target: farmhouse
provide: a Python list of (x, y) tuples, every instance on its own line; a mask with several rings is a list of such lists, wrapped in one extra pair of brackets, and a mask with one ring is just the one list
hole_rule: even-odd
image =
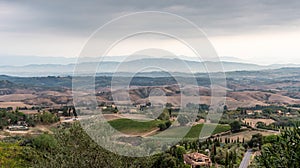
[(206, 167), (210, 167), (212, 166), (212, 162), (210, 158), (209, 157), (205, 155), (200, 153), (195, 152), (193, 153), (185, 154), (183, 155), (184, 159), (184, 163), (192, 166), (190, 167), (192, 168), (196, 168), (205, 166)]
[(138, 112), (137, 109), (130, 109), (129, 112), (132, 113), (137, 113)]
[(262, 113), (262, 110), (254, 110), (254, 113)]
[(277, 110), (277, 112), (279, 115), (283, 115), (283, 112), (281, 110)]
[(7, 128), (11, 131), (26, 131), (30, 129), (26, 126), (10, 126)]
[(246, 110), (246, 114), (249, 115), (253, 115), (254, 114), (253, 110)]
[(246, 110), (246, 114), (249, 115), (253, 115), (257, 113), (260, 114), (258, 113), (262, 113), (262, 110)]

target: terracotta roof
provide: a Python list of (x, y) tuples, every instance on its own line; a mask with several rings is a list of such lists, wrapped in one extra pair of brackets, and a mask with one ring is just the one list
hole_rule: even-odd
[(185, 154), (183, 155), (184, 159), (184, 162), (187, 164), (191, 165), (192, 167), (201, 166), (208, 166), (208, 167), (212, 166), (212, 164), (211, 159), (207, 156), (203, 154), (195, 152), (193, 153)]

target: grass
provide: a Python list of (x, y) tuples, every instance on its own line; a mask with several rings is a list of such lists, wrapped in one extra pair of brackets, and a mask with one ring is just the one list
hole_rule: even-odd
[[(200, 135), (200, 133), (203, 128), (204, 124), (197, 124), (199, 125), (192, 126), (188, 132), (187, 131), (187, 129), (190, 127), (173, 127), (168, 129), (160, 134), (156, 135), (159, 137), (175, 138), (179, 138), (183, 136), (182, 134), (183, 134), (186, 132), (185, 138), (190, 139), (198, 139)], [(213, 124), (206, 124), (206, 128), (209, 130), (214, 129), (212, 128), (216, 127), (213, 132), (212, 134), (215, 134), (223, 132), (230, 130), (230, 126), (229, 125), (225, 125), (217, 124), (219, 125)]]
[[(217, 126), (214, 124), (207, 124), (207, 127), (209, 130), (214, 129), (214, 132), (213, 130), (212, 134), (216, 134), (230, 130), (230, 126), (228, 125), (222, 125), (218, 124)], [(185, 137), (188, 138), (198, 138), (202, 129), (204, 125), (205, 124), (200, 124), (193, 126), (190, 131), (189, 131)], [(215, 126), (215, 130), (214, 128)]]
[(110, 121), (109, 122), (110, 125), (119, 131), (126, 134), (134, 134), (145, 133), (153, 130), (159, 127), (157, 126), (164, 121), (159, 120), (143, 121), (139, 121), (128, 119), (121, 118), (123, 119), (118, 119)]
[[(110, 125), (119, 131), (126, 134), (137, 134), (146, 133), (158, 128), (158, 125), (164, 121), (159, 120), (143, 121), (139, 121), (128, 119), (121, 118), (123, 119), (118, 119), (110, 121), (109, 122)], [(179, 138), (185, 133), (188, 128), (187, 126), (185, 127), (173, 127), (166, 130), (156, 135), (158, 137), (166, 137), (175, 138), (179, 137)], [(185, 138), (192, 138), (194, 139), (199, 138), (200, 133), (203, 128), (204, 124), (197, 124), (199, 125), (192, 126), (189, 131), (185, 136)], [(206, 128), (210, 130), (216, 127), (213, 132), (213, 134), (215, 134), (223, 132), (230, 130), (230, 126), (229, 125), (211, 124), (206, 124)]]

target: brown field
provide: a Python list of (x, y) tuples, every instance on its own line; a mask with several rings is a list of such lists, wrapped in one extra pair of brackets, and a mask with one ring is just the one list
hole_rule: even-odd
[(241, 143), (244, 137), (245, 142), (246, 141), (247, 141), (251, 140), (252, 136), (252, 135), (260, 133), (261, 134), (264, 136), (271, 135), (276, 135), (280, 133), (278, 132), (279, 133), (272, 131), (263, 131), (245, 130), (247, 131), (238, 132), (240, 133), (235, 133), (227, 135), (221, 136), (222, 140), (222, 142), (225, 142), (225, 138), (230, 138), (232, 140), (237, 140), (238, 136)]
[(115, 120), (121, 118), (119, 115), (115, 114), (103, 114), (104, 118), (109, 121), (111, 120)]
[[(286, 96), (286, 92), (281, 92), (273, 93), (265, 91), (237, 91), (233, 92), (227, 92), (226, 99), (226, 103), (229, 109), (233, 110), (239, 107), (253, 107), (257, 105), (268, 106), (266, 105), (275, 104), (279, 105), (286, 104), (300, 104), (300, 99), (293, 98)], [(173, 93), (167, 96), (164, 95), (160, 96), (151, 96), (150, 101), (154, 104), (164, 104), (167, 102), (171, 103), (175, 105), (179, 105), (182, 98), (184, 102), (183, 104), (190, 102), (192, 103), (209, 104), (211, 103), (211, 99), (210, 90), (206, 88), (201, 87), (197, 88), (200, 90), (200, 96), (196, 94), (196, 90), (194, 86), (194, 88), (185, 90), (184, 94), (177, 94)], [(151, 87), (139, 87), (130, 92), (130, 97), (132, 101), (141, 103), (149, 101), (149, 98), (144, 98), (144, 92), (151, 92)], [(168, 92), (172, 92), (172, 90), (163, 88), (165, 87), (159, 87), (154, 87), (160, 89), (166, 93)], [(114, 94), (117, 93), (120, 97), (126, 93), (123, 91), (115, 91)], [(106, 97), (105, 95), (97, 98), (98, 100), (105, 101)], [(176, 86), (169, 86), (174, 87), (173, 90), (176, 90)], [(123, 103), (128, 103), (127, 101)]]
[(71, 96), (72, 94), (71, 90), (66, 90), (65, 92), (51, 91), (43, 91), (35, 94), (37, 94), (41, 96), (55, 96), (59, 97), (64, 96)]
[(29, 115), (33, 114), (37, 114), (38, 112), (38, 110), (19, 110), (23, 113)]
[(18, 101), (22, 101), (27, 99), (31, 99), (37, 97), (37, 95), (29, 94), (11, 94), (7, 95), (1, 95), (0, 97), (0, 101), (7, 102)]
[[(183, 101), (183, 105), (190, 102), (190, 103), (211, 104), (211, 97), (210, 88), (206, 87), (189, 85), (185, 86), (181, 94), (178, 90), (179, 89), (177, 85), (164, 85), (162, 86), (143, 86), (130, 88), (130, 101), (119, 102), (119, 103), (130, 104), (133, 102), (142, 103), (151, 101), (152, 104), (157, 105), (162, 105), (168, 102), (176, 106), (181, 105), (181, 100)], [(72, 98), (71, 89), (66, 89), (62, 91), (45, 90), (37, 91), (27, 88), (29, 89), (15, 90), (4, 95), (0, 95), (0, 102), (6, 102), (1, 104), (0, 107), (19, 106), (26, 106), (26, 104), (33, 106), (57, 106), (69, 104), (72, 104)], [(238, 107), (252, 107), (256, 105), (262, 105), (266, 106), (272, 104), (280, 105), (287, 104), (300, 104), (300, 99), (294, 98), (300, 95), (299, 94), (293, 93), (288, 93), (285, 91), (276, 91), (272, 92), (264, 91), (229, 91), (231, 89), (225, 88), (228, 92), (226, 96), (226, 105), (231, 110), (235, 109)], [(110, 89), (106, 87), (96, 89), (99, 93), (104, 92), (96, 97), (99, 102), (111, 102), (111, 96)], [(128, 92), (124, 90), (114, 90), (113, 92), (114, 96), (124, 97)], [(154, 95), (159, 89), (169, 96), (161, 95)], [(85, 93), (79, 93), (85, 95), (89, 96)], [(149, 94), (153, 96), (148, 97)]]
[(16, 109), (18, 107), (25, 107), (25, 106), (29, 108), (33, 106), (31, 106), (22, 102), (0, 102), (0, 108), (14, 107), (12, 108)]
[(256, 119), (246, 118), (242, 121), (248, 123), (249, 123), (251, 127), (255, 127), (258, 122), (262, 122), (266, 124), (267, 125), (269, 125), (275, 122), (273, 119)]

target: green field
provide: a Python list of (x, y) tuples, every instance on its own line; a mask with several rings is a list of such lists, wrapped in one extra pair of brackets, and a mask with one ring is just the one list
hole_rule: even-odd
[[(184, 134), (189, 127), (172, 127), (157, 135), (159, 137), (175, 138), (179, 138), (183, 136), (181, 135)], [(195, 139), (199, 138), (200, 133), (204, 125), (205, 124), (197, 124), (199, 125), (192, 126), (185, 136), (185, 138), (190, 138)], [(206, 124), (206, 128), (211, 129), (212, 129), (216, 126), (212, 134), (215, 134), (223, 132), (230, 130), (230, 126), (228, 125), (223, 125), (217, 124), (219, 125), (213, 124)]]
[[(191, 129), (185, 137), (188, 138), (198, 138), (201, 131), (204, 125), (205, 124), (199, 124), (197, 125), (192, 127)], [(214, 130), (212, 134), (217, 134), (223, 132), (228, 131), (230, 130), (230, 126), (228, 125), (222, 125), (218, 124)], [(210, 129), (212, 129), (216, 126), (212, 124), (207, 124), (207, 127)]]
[(145, 121), (139, 121), (123, 118), (122, 119), (118, 119), (107, 122), (113, 127), (119, 131), (126, 134), (133, 134), (146, 133), (155, 129), (159, 127), (157, 126), (164, 121), (157, 120)]
[[(158, 125), (164, 121), (159, 120), (143, 121), (138, 121), (129, 119), (121, 118), (123, 119), (118, 119), (110, 121), (109, 122), (110, 125), (119, 131), (126, 134), (137, 134), (146, 133), (158, 128)], [(172, 127), (156, 135), (156, 136), (161, 137), (167, 137), (174, 138), (181, 137), (188, 128), (187, 126), (183, 127)], [(185, 138), (199, 138), (200, 133), (203, 128), (204, 124), (197, 124), (199, 125), (192, 126), (188, 132), (185, 136)], [(223, 132), (230, 130), (230, 126), (229, 125), (211, 124), (206, 124), (206, 128), (211, 129), (212, 129), (216, 127), (213, 132), (213, 134), (215, 134)]]

